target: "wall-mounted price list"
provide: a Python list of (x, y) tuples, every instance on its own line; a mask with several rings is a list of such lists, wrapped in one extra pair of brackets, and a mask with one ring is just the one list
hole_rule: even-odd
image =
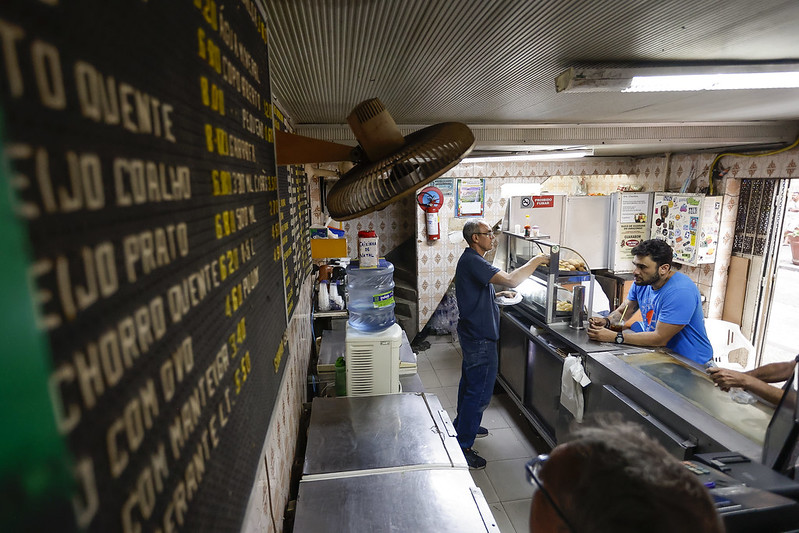
[[(308, 194), (308, 178), (302, 165), (282, 165), (277, 167), (277, 174), (279, 201), (281, 250), (283, 258), (284, 280), (286, 299), (286, 313), (289, 321), (294, 311), (299, 291), (303, 281), (310, 272), (311, 266), (310, 241), (310, 212)], [(273, 115), (275, 127), (282, 131), (288, 131), (282, 112), (275, 105)]]
[(47, 336), (52, 368), (48, 382), (58, 427), (74, 460), (76, 484), (74, 512), (77, 525), (90, 531), (239, 531), (285, 363), (285, 272), (282, 260), (299, 234), (280, 231), (282, 202), (298, 209), (295, 198), (278, 196), (265, 21), (254, 0), (112, 1), (9, 0), (0, 5), (0, 102), (3, 112), (3, 146), (12, 174), (16, 212), (26, 223), (30, 244), (31, 299), (41, 317), (39, 327)]

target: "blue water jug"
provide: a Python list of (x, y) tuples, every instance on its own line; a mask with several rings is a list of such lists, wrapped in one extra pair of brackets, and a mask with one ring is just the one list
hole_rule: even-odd
[(359, 268), (359, 261), (352, 261), (347, 268), (347, 285), (349, 297), (349, 316), (348, 323), (354, 328), (361, 331), (379, 331), (389, 327), (395, 323), (394, 309), (395, 305), (393, 292), (394, 288), (393, 274), (394, 265), (384, 259), (380, 259), (377, 268)]

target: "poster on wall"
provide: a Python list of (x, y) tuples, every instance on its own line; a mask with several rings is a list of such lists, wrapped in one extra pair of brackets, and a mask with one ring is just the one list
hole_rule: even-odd
[(630, 272), (632, 268), (632, 250), (643, 241), (649, 238), (650, 232), (649, 228), (652, 209), (652, 193), (642, 192), (617, 192), (612, 195), (612, 209), (615, 214), (615, 229), (612, 233), (611, 262), (613, 270), (617, 272)]
[(454, 178), (440, 178), (433, 181), (430, 185), (438, 188), (442, 192), (443, 196), (454, 196)]
[[(48, 531), (78, 529), (91, 532), (122, 531), (239, 532), (287, 358), (284, 270), (280, 250), (292, 246), (293, 233), (280, 233), (280, 206), (274, 154), (266, 22), (256, 2), (235, 0), (177, 2), (84, 0), (80, 2), (7, 0), (0, 5), (0, 106), (3, 110), (2, 169), (11, 169), (0, 182), (12, 189), (14, 204), (0, 213), (4, 220), (14, 216), (24, 227), (25, 246), (16, 247), (13, 262), (26, 262), (32, 287), (27, 296), (41, 320), (30, 328), (40, 337), (49, 375), (41, 387), (50, 392), (52, 417), (74, 465), (73, 494), (67, 499), (70, 515)], [(3, 316), (13, 312), (15, 303), (3, 298)], [(28, 465), (23, 458), (16, 467), (21, 480)]]
[(621, 196), (620, 206), (621, 204), (620, 223), (625, 224), (646, 224), (651, 196), (647, 193), (626, 193)]
[(621, 263), (631, 263), (633, 259), (632, 250), (642, 242), (647, 239), (649, 233), (646, 224), (640, 223), (623, 223), (619, 225), (618, 242), (616, 242), (616, 254), (615, 261)]
[(485, 185), (483, 179), (476, 179), (460, 178), (456, 180), (456, 217), (482, 217), (484, 213)]
[(652, 237), (664, 240), (672, 247), (674, 254), (674, 261), (691, 266), (714, 262), (717, 248), (721, 214), (721, 198), (688, 194), (655, 193), (652, 227)]

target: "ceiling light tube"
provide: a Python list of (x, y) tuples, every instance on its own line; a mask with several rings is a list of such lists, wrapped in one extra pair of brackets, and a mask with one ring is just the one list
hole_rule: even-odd
[(799, 64), (689, 66), (681, 67), (668, 66), (660, 67), (589, 69), (580, 69), (570, 68), (559, 75), (556, 79), (556, 91), (561, 92), (651, 92), (755, 89), (799, 88)]
[(682, 75), (650, 76), (633, 76), (629, 87), (621, 92), (645, 92), (688, 91), (725, 90), (749, 89), (799, 88), (799, 72), (766, 72), (760, 73), (706, 74)]
[(566, 159), (576, 159), (588, 156), (593, 155), (593, 149), (588, 150), (578, 150), (548, 153), (526, 154), (516, 154), (470, 157), (463, 159), (461, 163), (510, 162), (535, 161), (563, 160)]

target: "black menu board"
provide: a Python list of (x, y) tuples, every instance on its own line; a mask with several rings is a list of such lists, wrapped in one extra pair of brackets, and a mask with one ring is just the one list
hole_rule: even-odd
[[(302, 165), (279, 165), (277, 169), (280, 221), (281, 249), (283, 260), (287, 320), (290, 320), (296, 306), (296, 301), (303, 281), (311, 271), (310, 233), (310, 213), (308, 195), (308, 177)], [(276, 105), (273, 114), (275, 128), (284, 131), (288, 131), (283, 114)]]
[(81, 0), (5, 0), (0, 6), (0, 100), (4, 147), (11, 170), (17, 210), (29, 229), (32, 293), (50, 349), (52, 371), (49, 380), (57, 423), (74, 460), (76, 475), (76, 524), (90, 531), (239, 531), (286, 359), (285, 301), (279, 225), (280, 213), (275, 162), (265, 19), (253, 0)]

